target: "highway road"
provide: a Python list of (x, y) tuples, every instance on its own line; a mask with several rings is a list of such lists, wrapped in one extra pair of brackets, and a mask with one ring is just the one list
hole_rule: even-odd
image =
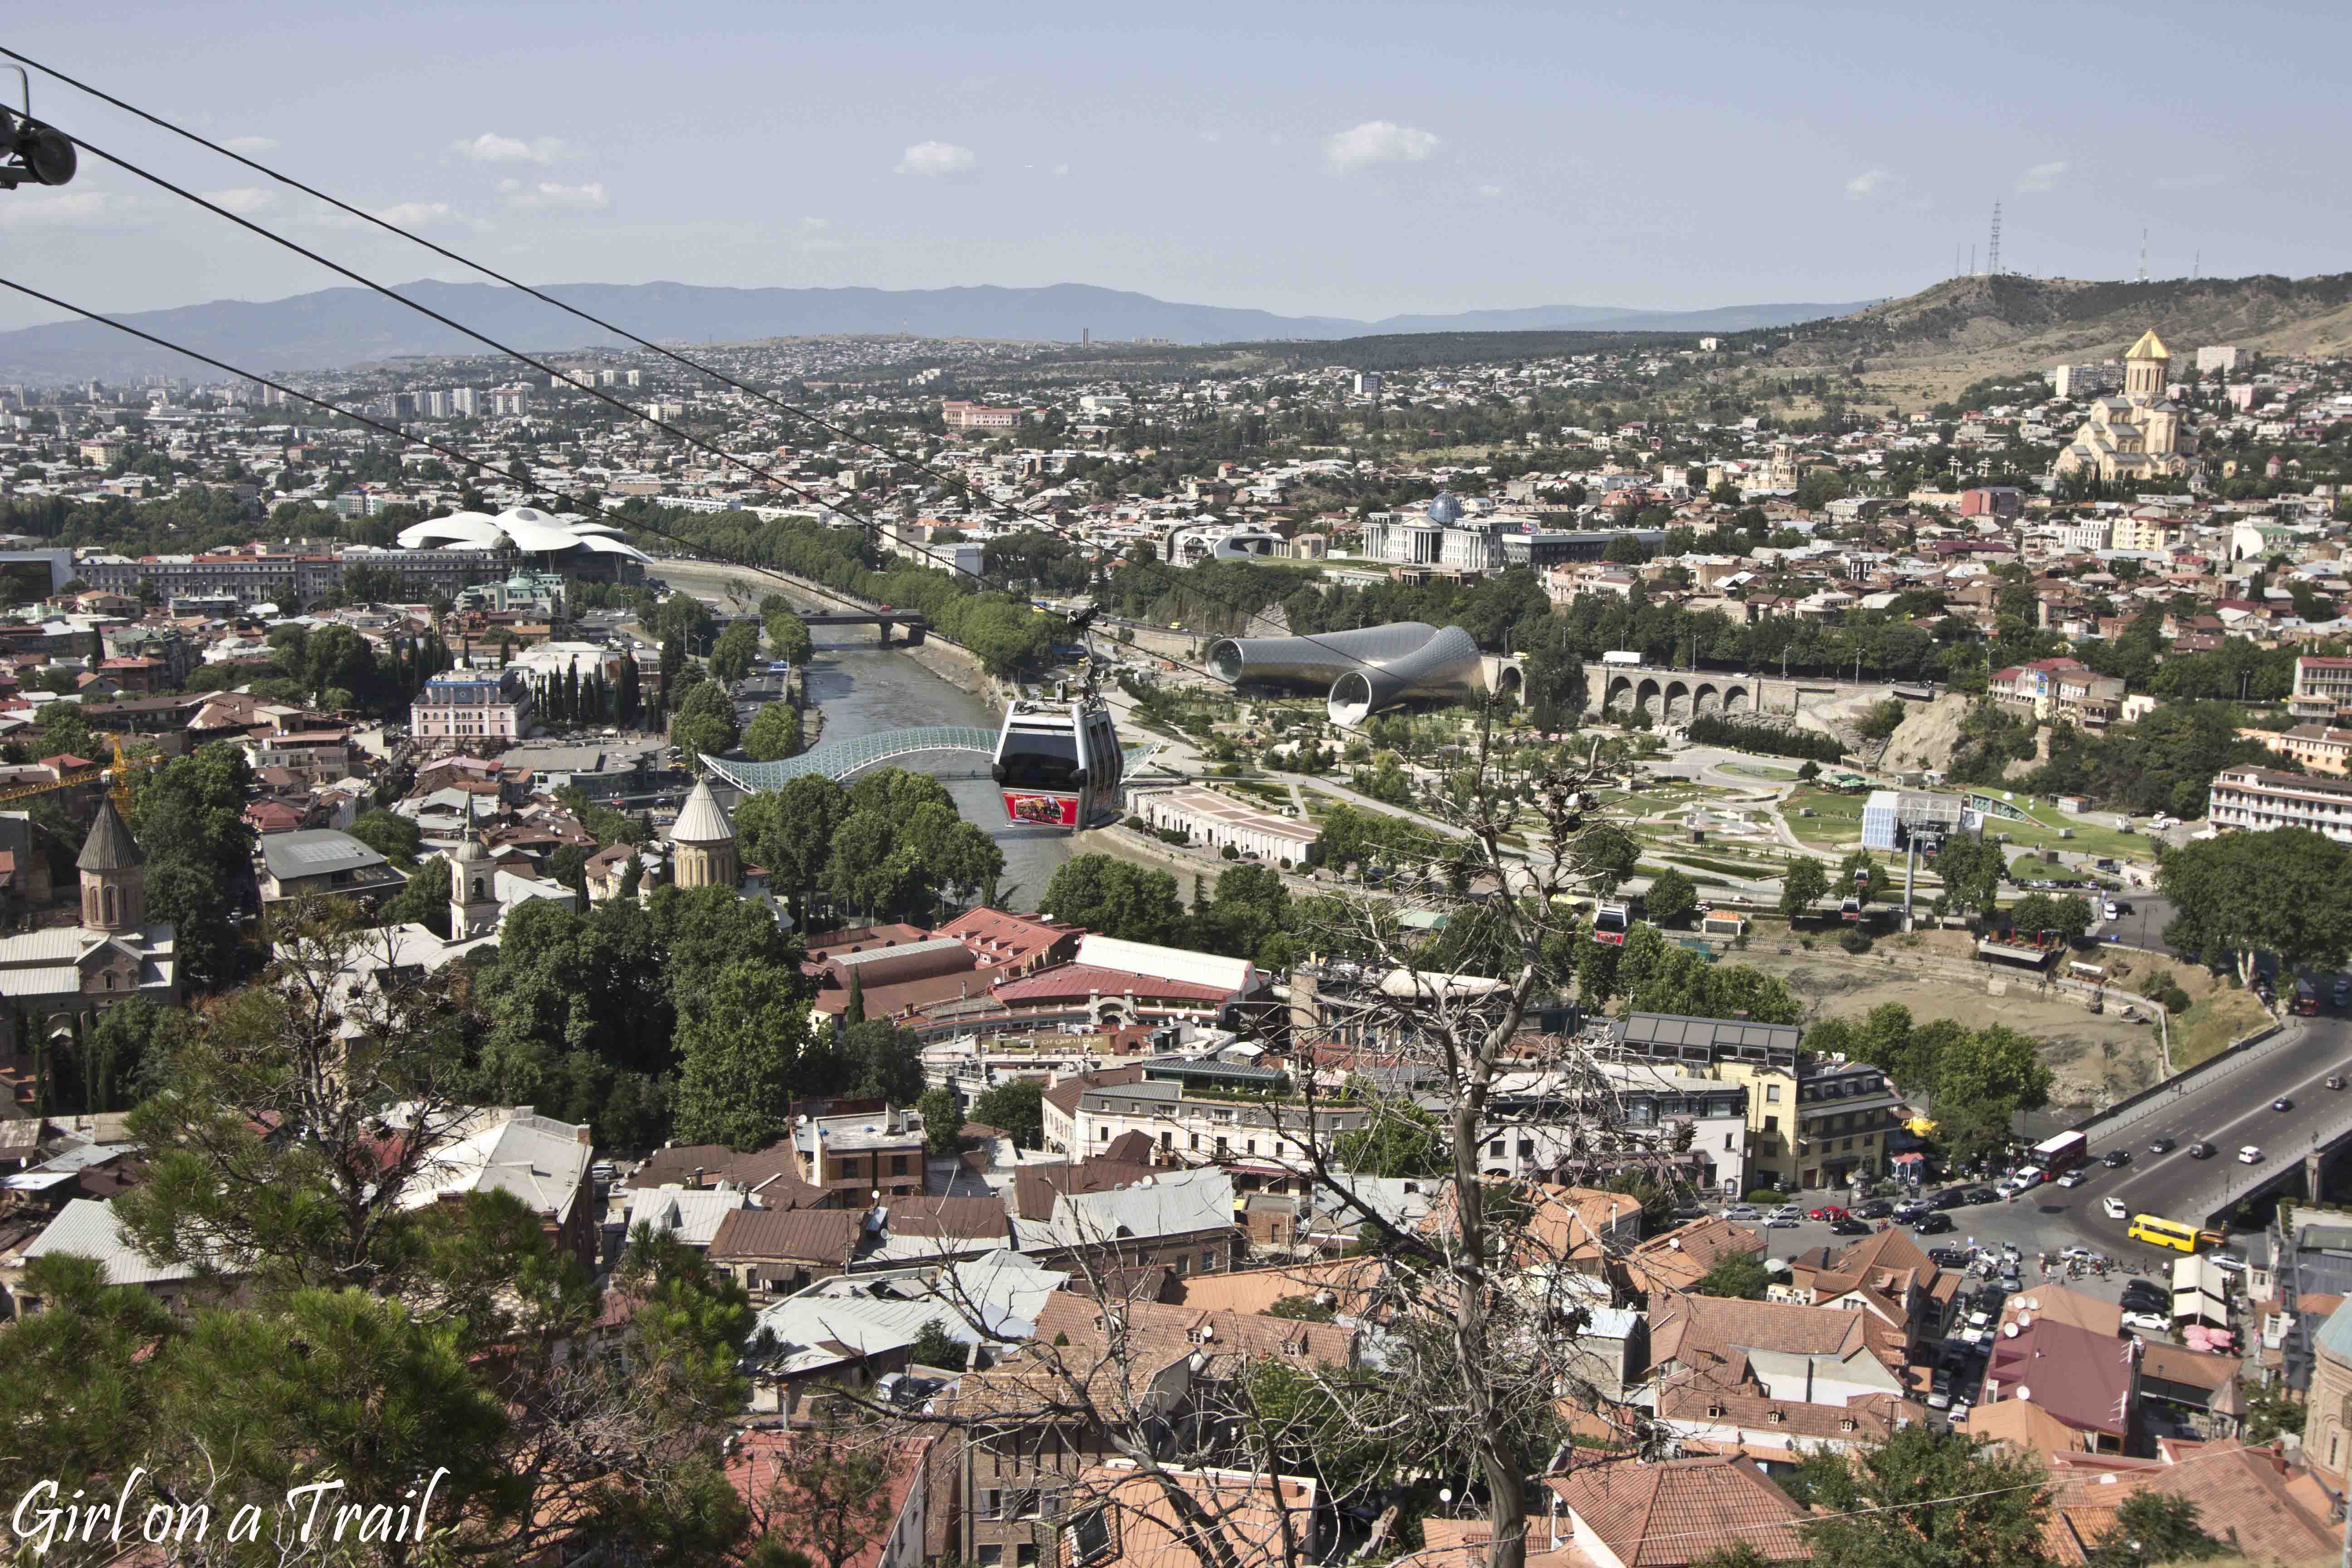
[[(2117, 1257), (2150, 1250), (2124, 1238), (2128, 1221), (2106, 1218), (2097, 1200), (2110, 1194), (2121, 1200), (2127, 1213), (2150, 1213), (2199, 1223), (2258, 1179), (2290, 1169), (2319, 1141), (2333, 1139), (2352, 1126), (2352, 1090), (2330, 1091), (2323, 1080), (2332, 1073), (2352, 1072), (2352, 1019), (2325, 1016), (2291, 1021), (2287, 1037), (2239, 1067), (2218, 1068), (2090, 1131), (2094, 1159), (2118, 1146), (2130, 1151), (2134, 1163), (2120, 1171), (2095, 1168), (2088, 1184), (2074, 1189), (2043, 1186), (2035, 1205), (2045, 1218), (2092, 1237)], [(2195, 1161), (2187, 1151), (2199, 1139), (2217, 1145), (2214, 1157)], [(2239, 1163), (2240, 1146), (2260, 1147), (2264, 1159), (2255, 1167)], [(2162, 1156), (2148, 1152), (2152, 1141), (2169, 1137), (2178, 1146)], [(2275, 1112), (2272, 1102), (2284, 1096), (2293, 1109)]]

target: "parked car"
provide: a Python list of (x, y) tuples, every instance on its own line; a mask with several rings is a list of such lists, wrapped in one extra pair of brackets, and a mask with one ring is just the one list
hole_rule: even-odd
[(1724, 1211), (1724, 1218), (1735, 1221), (1754, 1221), (1759, 1217), (1759, 1212), (1755, 1206), (1744, 1204), (1731, 1205)]
[(2248, 1164), (2260, 1163), (2264, 1157), (2260, 1146), (2251, 1145), (2241, 1146), (2236, 1157), (2239, 1163)]
[(2058, 1184), (2070, 1189), (2084, 1184), (2089, 1178), (2090, 1173), (2085, 1169), (2079, 1168), (2069, 1172), (2060, 1178)]
[(1961, 1206), (1968, 1202), (1967, 1188), (1955, 1185), (1937, 1193), (1929, 1201), (1929, 1208), (1938, 1211), (1946, 1211)]
[(1865, 1236), (1873, 1233), (1874, 1227), (1867, 1222), (1849, 1215), (1829, 1222), (1832, 1234), (1839, 1236)]
[(2177, 1147), (2177, 1141), (2169, 1136), (2161, 1136), (2152, 1141), (2149, 1146), (2149, 1153), (2158, 1155), (2168, 1153)]
[(2150, 1312), (2125, 1312), (2119, 1319), (2123, 1327), (2143, 1334), (2169, 1335), (2171, 1323), (2165, 1318)]
[(1964, 1268), (1970, 1260), (1970, 1253), (1967, 1248), (1951, 1247), (1938, 1247), (1928, 1249), (1927, 1255), (1931, 1262), (1940, 1267), (1952, 1268)]
[(1765, 1219), (1764, 1223), (1768, 1228), (1793, 1228), (1801, 1223), (1801, 1215), (1791, 1213), (1776, 1212)]
[(1872, 1199), (1853, 1209), (1853, 1215), (1865, 1219), (1885, 1218), (1892, 1215), (1895, 1205), (1889, 1199)]
[(2142, 1279), (2127, 1281), (2120, 1298), (2121, 1305), (2126, 1310), (2162, 1310), (2169, 1307), (2168, 1293), (2161, 1287)]
[(1955, 1230), (1955, 1224), (1948, 1215), (1938, 1212), (1931, 1212), (1918, 1217), (1914, 1223), (1916, 1230), (1920, 1235), (1948, 1234)]
[(1847, 1217), (1849, 1211), (1843, 1206), (1835, 1205), (1823, 1205), (1809, 1211), (1808, 1217), (1816, 1221), (1833, 1221)]
[(2188, 1152), (2192, 1159), (2200, 1160), (2211, 1157), (2218, 1152), (2212, 1143), (2200, 1140), (2189, 1145)]
[(1927, 1402), (1930, 1408), (1940, 1410), (1948, 1409), (1952, 1402), (1953, 1393), (1953, 1379), (1949, 1369), (1938, 1367), (1933, 1375), (1930, 1393)]
[(2234, 1255), (2223, 1252), (2216, 1252), (2209, 1255), (2209, 1261), (2211, 1266), (2226, 1273), (2242, 1273), (2247, 1266), (2243, 1259)]
[(2119, 1147), (2109, 1150), (2103, 1158), (2102, 1163), (2105, 1167), (2112, 1169), (2122, 1168), (2131, 1163), (2132, 1156), (2128, 1150)]

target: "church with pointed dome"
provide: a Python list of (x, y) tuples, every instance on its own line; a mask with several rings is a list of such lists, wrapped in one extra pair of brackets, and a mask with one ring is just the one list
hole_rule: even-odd
[(2153, 329), (2145, 332), (2125, 355), (2126, 374), (2122, 395), (2100, 396), (2092, 403), (2088, 416), (2057, 459), (2054, 472), (2061, 478), (2086, 471), (2109, 484), (2147, 478), (2183, 478), (2196, 469), (2196, 435), (2186, 412), (2170, 405), (2166, 389), (2171, 353)]
[(147, 921), (145, 857), (110, 796), (103, 796), (76, 862), (79, 884), (79, 924), (42, 929), (0, 939), (0, 1054), (12, 1062), (23, 1061), (37, 1040), (52, 1040), (87, 1027), (106, 1006), (135, 995), (166, 1007), (180, 1001), (173, 925)]

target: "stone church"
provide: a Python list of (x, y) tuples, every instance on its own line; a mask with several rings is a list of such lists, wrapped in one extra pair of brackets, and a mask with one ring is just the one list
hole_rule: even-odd
[(49, 927), (0, 940), (0, 1056), (12, 1065), (27, 1058), (35, 1038), (52, 1038), (89, 1023), (106, 1005), (136, 994), (165, 1007), (179, 1002), (174, 927), (146, 921), (144, 856), (110, 795), (103, 798), (76, 864), (80, 884), (80, 924)]
[(2086, 470), (2107, 484), (2146, 478), (2183, 478), (2194, 470), (2196, 437), (2185, 412), (2171, 406), (2165, 395), (2170, 353), (2151, 328), (2126, 354), (2125, 385), (2121, 395), (2105, 395), (2092, 403), (2088, 416), (2057, 459), (2054, 471), (2061, 478)]

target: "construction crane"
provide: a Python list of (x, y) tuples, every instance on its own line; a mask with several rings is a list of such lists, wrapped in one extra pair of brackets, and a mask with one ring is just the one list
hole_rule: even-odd
[(0, 791), (0, 805), (50, 793), (110, 781), (110, 790), (118, 809), (128, 812), (131, 803), (131, 783), (136, 775), (168, 760), (159, 753), (135, 757), (126, 756), (119, 738), (114, 741), (111, 762), (63, 773), (56, 780), (18, 785)]

